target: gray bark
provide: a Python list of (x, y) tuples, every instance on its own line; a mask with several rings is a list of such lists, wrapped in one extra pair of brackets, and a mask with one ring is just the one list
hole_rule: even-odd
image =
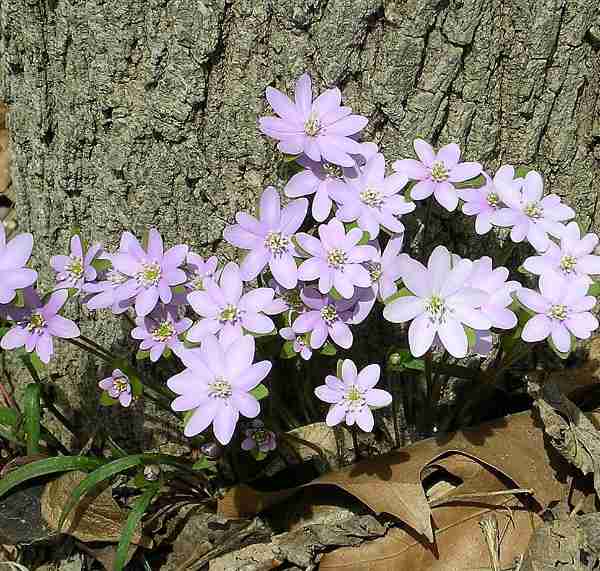
[[(124, 228), (139, 233), (156, 225), (170, 245), (184, 240), (201, 251), (233, 255), (221, 243), (221, 232), (239, 208), (253, 208), (255, 197), (266, 184), (283, 185), (284, 165), (272, 142), (259, 134), (256, 117), (269, 113), (263, 94), (268, 84), (290, 92), (295, 78), (308, 69), (317, 89), (338, 85), (352, 109), (371, 118), (363, 139), (377, 141), (389, 161), (412, 155), (411, 140), (418, 135), (436, 144), (459, 141), (468, 159), (482, 161), (491, 170), (504, 163), (534, 167), (544, 173), (547, 186), (575, 207), (583, 224), (600, 228), (600, 215), (597, 211), (597, 185), (600, 178), (600, 13), (597, 0), (89, 0), (3, 0), (0, 6), (0, 98), (10, 106), (9, 123), (20, 230), (33, 232), (36, 238), (35, 261), (45, 284), (50, 283), (49, 256), (65, 250), (71, 227), (79, 226), (85, 235), (114, 246)], [(96, 414), (95, 366), (64, 346), (52, 366), (65, 403), (85, 414)], [(124, 345), (124, 334), (105, 313), (87, 317), (83, 330), (118, 348)], [(473, 221), (455, 213), (456, 229), (446, 237), (459, 252), (466, 235), (473, 235)], [(479, 247), (485, 252), (490, 243), (482, 239)]]

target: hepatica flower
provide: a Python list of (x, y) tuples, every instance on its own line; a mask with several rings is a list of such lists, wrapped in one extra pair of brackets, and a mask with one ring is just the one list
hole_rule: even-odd
[(429, 350), (437, 336), (442, 344), (452, 356), (459, 358), (466, 357), (468, 350), (468, 341), (464, 326), (483, 330), (491, 328), (491, 322), (479, 309), (487, 298), (486, 292), (466, 286), (472, 270), (472, 263), (468, 260), (460, 260), (452, 268), (450, 252), (442, 246), (438, 246), (432, 253), (429, 259), (427, 268), (415, 260), (405, 263), (403, 269), (403, 278), (405, 286), (413, 295), (403, 296), (390, 302), (384, 309), (384, 317), (389, 321), (396, 323), (411, 321), (408, 334), (411, 353), (416, 357), (420, 357)]
[(486, 182), (483, 187), (465, 189), (458, 192), (460, 198), (466, 202), (462, 205), (462, 210), (465, 215), (476, 215), (475, 228), (477, 234), (482, 235), (488, 233), (492, 228), (492, 221), (495, 214), (503, 205), (497, 183), (503, 184), (513, 187), (517, 192), (522, 184), (522, 179), (514, 179), (514, 168), (509, 165), (504, 165), (498, 169), (493, 179), (485, 172), (480, 173), (484, 176)]
[(565, 353), (569, 352), (571, 348), (571, 335), (579, 339), (588, 339), (593, 331), (598, 328), (598, 320), (590, 311), (594, 306), (596, 301), (594, 297), (587, 295), (589, 284), (585, 279), (568, 280), (553, 274), (543, 274), (539, 280), (540, 293), (524, 287), (515, 293), (522, 304), (537, 314), (530, 318), (523, 329), (521, 336), (525, 342), (537, 342), (550, 337), (558, 351)]
[(296, 161), (305, 168), (291, 177), (284, 189), (285, 195), (291, 198), (295, 198), (314, 194), (312, 205), (312, 217), (319, 222), (324, 222), (331, 212), (333, 192), (339, 188), (342, 192), (346, 189), (345, 181), (357, 176), (358, 172), (356, 166), (348, 167), (342, 167), (326, 161), (322, 162), (316, 162), (305, 156), (301, 156)]
[(120, 405), (126, 408), (130, 406), (132, 401), (132, 388), (128, 376), (119, 369), (112, 370), (111, 376), (101, 380), (98, 385), (101, 389), (107, 393), (110, 397), (119, 401)]
[(411, 197), (415, 200), (422, 200), (433, 194), (439, 204), (449, 211), (455, 210), (458, 204), (458, 193), (453, 183), (466, 181), (479, 175), (482, 171), (482, 165), (477, 162), (466, 162), (460, 163), (460, 150), (457, 144), (451, 143), (441, 148), (436, 154), (431, 145), (420, 139), (415, 139), (413, 146), (419, 160), (407, 159), (396, 161), (392, 166), (397, 172), (405, 174), (408, 178), (418, 181), (411, 190)]
[(239, 337), (227, 344), (210, 335), (204, 339), (201, 348), (187, 351), (181, 356), (186, 369), (168, 380), (167, 384), (170, 389), (179, 395), (172, 403), (171, 408), (176, 411), (194, 411), (185, 427), (184, 434), (189, 437), (202, 433), (212, 422), (215, 438), (225, 446), (231, 439), (240, 414), (249, 418), (255, 418), (260, 412), (259, 402), (250, 392), (270, 373), (271, 365), (270, 361), (263, 361), (253, 364), (255, 353), (255, 343), (253, 338), (247, 335)]
[(260, 220), (242, 212), (236, 215), (237, 224), (227, 227), (224, 232), (224, 239), (240, 248), (250, 250), (240, 266), (242, 278), (247, 281), (254, 279), (268, 265), (275, 279), (286, 288), (295, 288), (298, 278), (298, 271), (294, 257), (297, 253), (291, 240), (292, 236), (299, 228), (305, 219), (308, 207), (308, 200), (303, 198), (293, 201), (282, 210), (278, 193), (274, 187), (268, 187), (262, 194), (260, 202)]
[(405, 174), (396, 173), (385, 177), (385, 161), (382, 153), (378, 153), (369, 159), (357, 178), (348, 180), (345, 187), (336, 187), (333, 191), (332, 196), (341, 206), (336, 213), (336, 217), (345, 222), (357, 221), (359, 227), (369, 233), (370, 239), (375, 239), (379, 233), (380, 225), (391, 232), (399, 233), (404, 231), (404, 227), (398, 216), (412, 212), (415, 208), (415, 204), (405, 200), (404, 196), (399, 193), (409, 180)]
[(307, 287), (301, 292), (302, 299), (308, 310), (296, 318), (292, 325), (293, 331), (300, 334), (310, 333), (309, 341), (311, 349), (318, 349), (323, 346), (328, 337), (339, 346), (347, 349), (352, 345), (353, 336), (348, 324), (352, 319), (355, 300), (336, 300), (328, 295), (324, 295), (314, 288)]
[(134, 298), (136, 313), (143, 317), (152, 311), (160, 299), (164, 303), (170, 303), (173, 297), (171, 286), (182, 284), (186, 281), (186, 274), (180, 267), (184, 262), (188, 253), (188, 248), (185, 244), (172, 247), (165, 252), (161, 236), (156, 229), (150, 229), (148, 236), (148, 249), (144, 250), (137, 239), (128, 232), (124, 233), (126, 252), (119, 252), (113, 256), (112, 261), (114, 268), (129, 278), (120, 288), (120, 295), (122, 299)]
[(403, 242), (403, 234), (390, 238), (382, 254), (380, 250), (379, 244), (375, 242), (377, 253), (373, 258), (363, 264), (369, 274), (374, 295), (381, 301), (383, 301), (397, 292), (397, 287), (396, 282), (401, 278), (403, 260), (408, 258), (407, 254), (401, 254)]
[(183, 268), (187, 276), (187, 280), (184, 285), (188, 290), (204, 290), (206, 279), (216, 278), (217, 272), (218, 260), (216, 256), (212, 256), (205, 260), (199, 255), (190, 251), (187, 255), (185, 264)]
[(361, 264), (375, 257), (377, 251), (370, 245), (359, 245), (364, 232), (358, 228), (353, 228), (347, 234), (340, 220), (333, 219), (328, 224), (319, 226), (318, 231), (320, 240), (306, 233), (298, 233), (296, 238), (300, 247), (312, 257), (304, 261), (299, 268), (298, 277), (304, 281), (319, 280), (319, 289), (321, 293), (326, 294), (334, 287), (342, 297), (349, 298), (353, 296), (355, 286), (362, 287), (367, 287), (371, 285), (369, 273)]
[(583, 278), (590, 282), (589, 275), (600, 275), (600, 256), (592, 254), (599, 241), (597, 234), (589, 233), (582, 237), (577, 222), (570, 222), (564, 229), (559, 246), (553, 242), (549, 243), (548, 249), (541, 255), (529, 257), (523, 263), (524, 268), (534, 274), (541, 275), (554, 272), (567, 279), (579, 279)]
[(0, 304), (7, 304), (13, 300), (16, 294), (17, 289), (25, 288), (31, 286), (37, 280), (37, 272), (31, 269), (25, 267), (31, 255), (33, 244), (33, 236), (28, 233), (19, 234), (12, 239), (7, 243), (6, 241), (4, 225), (0, 221)]
[(92, 262), (102, 249), (101, 244), (94, 244), (84, 253), (80, 235), (73, 235), (70, 241), (70, 250), (69, 255), (57, 255), (52, 257), (50, 262), (53, 269), (57, 272), (56, 277), (57, 282), (55, 289), (73, 288), (80, 292), (85, 282), (91, 282), (96, 279), (97, 275), (96, 269), (92, 266)]
[(187, 318), (180, 319), (177, 314), (177, 306), (163, 306), (157, 308), (147, 316), (136, 318), (136, 326), (131, 332), (131, 336), (135, 339), (141, 340), (140, 348), (141, 350), (150, 352), (150, 360), (154, 362), (158, 361), (168, 347), (178, 356), (183, 348), (183, 344), (179, 337), (183, 333), (191, 327), (192, 323), (191, 319)]
[(312, 356), (312, 350), (309, 343), (306, 339), (306, 336), (297, 334), (291, 327), (284, 327), (279, 332), (280, 336), (287, 341), (291, 341), (294, 352), (299, 354), (303, 360), (309, 360)]
[(220, 334), (228, 338), (238, 337), (242, 335), (244, 330), (258, 334), (270, 333), (275, 327), (274, 323), (264, 312), (273, 301), (274, 291), (270, 288), (258, 288), (243, 294), (243, 283), (239, 268), (236, 263), (231, 262), (226, 265), (221, 274), (219, 284), (210, 280), (206, 284), (206, 291), (194, 291), (188, 295), (188, 302), (201, 319), (190, 328), (187, 334), (187, 340), (194, 342), (199, 342), (210, 335)]
[(356, 423), (364, 432), (372, 432), (374, 425), (374, 419), (371, 408), (379, 408), (389, 405), (392, 401), (392, 395), (384, 390), (374, 388), (380, 377), (380, 366), (375, 364), (369, 365), (358, 372), (353, 360), (345, 359), (342, 364), (342, 379), (328, 374), (324, 384), (315, 388), (315, 394), (321, 400), (332, 405), (326, 417), (327, 426), (335, 426), (344, 420), (349, 427)]
[(562, 222), (572, 218), (576, 215), (571, 208), (563, 204), (558, 196), (553, 194), (543, 197), (543, 182), (540, 174), (531, 170), (526, 176), (519, 191), (512, 185), (499, 180), (496, 184), (500, 192), (500, 196), (506, 207), (499, 210), (493, 217), (492, 222), (499, 226), (512, 227), (510, 235), (512, 241), (518, 243), (526, 239), (537, 251), (544, 252), (550, 246), (549, 234), (560, 239), (564, 230)]
[(266, 453), (276, 449), (277, 445), (277, 441), (275, 433), (265, 428), (263, 423), (259, 420), (253, 420), (250, 427), (244, 430), (245, 439), (241, 442), (241, 448), (246, 451), (250, 451), (255, 450), (262, 453)]
[(299, 284), (296, 288), (290, 289), (285, 288), (275, 280), (271, 279), (268, 285), (274, 290), (274, 299), (263, 311), (268, 315), (277, 315), (282, 313), (294, 311), (301, 314), (305, 307), (300, 295), (301, 289)]
[(67, 291), (62, 290), (52, 293), (44, 305), (36, 291), (28, 287), (24, 292), (25, 307), (21, 308), (14, 308), (9, 317), (17, 323), (1, 338), (0, 345), (4, 350), (9, 350), (24, 346), (27, 352), (35, 351), (41, 360), (47, 364), (54, 353), (53, 338), (77, 338), (80, 334), (80, 330), (74, 322), (57, 314), (69, 298)]
[(294, 102), (277, 89), (267, 87), (266, 94), (268, 102), (279, 117), (262, 117), (259, 121), (260, 130), (265, 134), (279, 141), (278, 147), (282, 152), (294, 155), (304, 153), (314, 161), (324, 160), (337, 165), (351, 167), (356, 163), (351, 155), (361, 153), (361, 145), (351, 137), (363, 129), (368, 122), (367, 118), (359, 115), (352, 115), (350, 107), (341, 107), (341, 91), (337, 88), (328, 89), (313, 101), (310, 75), (304, 73), (296, 83)]

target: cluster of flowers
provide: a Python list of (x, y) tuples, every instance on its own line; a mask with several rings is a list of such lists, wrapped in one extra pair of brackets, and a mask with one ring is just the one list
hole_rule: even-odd
[[(519, 179), (511, 166), (502, 166), (492, 179), (477, 162), (461, 162), (459, 146), (450, 143), (436, 152), (420, 138), (413, 143), (417, 158), (396, 161), (390, 174), (376, 144), (356, 141), (368, 121), (341, 104), (341, 91), (330, 88), (313, 100), (310, 77), (305, 74), (298, 80), (293, 101), (276, 89), (267, 88), (266, 97), (278, 117), (261, 117), (260, 131), (279, 141), (278, 149), (295, 157), (299, 169), (282, 191), (289, 200), (283, 207), (277, 189), (268, 186), (260, 198), (258, 217), (239, 211), (235, 223), (224, 230), (224, 239), (246, 253), (241, 265), (231, 262), (220, 268), (216, 256), (205, 260), (182, 244), (165, 250), (160, 234), (152, 228), (144, 246), (130, 232), (123, 232), (118, 251), (110, 253), (97, 244), (85, 249), (78, 235), (72, 238), (69, 255), (52, 258), (57, 280), (56, 289), (43, 304), (33, 287), (38, 275), (26, 267), (33, 245), (31, 234), (21, 234), (7, 244), (0, 233), (0, 312), (15, 323), (0, 343), (5, 350), (23, 346), (47, 363), (52, 353), (52, 337), (73, 338), (80, 334), (76, 324), (58, 315), (71, 290), (91, 310), (108, 308), (116, 315), (134, 309), (136, 326), (131, 333), (153, 362), (173, 351), (186, 368), (166, 383), (177, 396), (171, 406), (176, 411), (190, 411), (185, 427), (186, 436), (199, 434), (212, 424), (214, 435), (224, 445), (231, 440), (240, 416), (257, 418), (261, 406), (252, 391), (270, 374), (270, 361), (255, 362), (255, 336), (278, 334), (284, 339), (284, 350), (307, 361), (316, 350), (349, 349), (354, 341), (351, 327), (365, 320), (378, 300), (384, 303), (383, 317), (394, 323), (411, 322), (408, 332), (410, 351), (419, 358), (432, 348), (443, 348), (456, 358), (491, 352), (495, 333), (518, 327), (516, 299), (531, 313), (521, 332), (522, 340), (533, 343), (550, 337), (558, 351), (569, 352), (573, 338), (587, 339), (599, 323), (590, 312), (596, 299), (588, 293), (592, 275), (600, 274), (600, 257), (593, 254), (599, 238), (593, 234), (581, 236), (572, 211), (555, 195), (544, 196), (541, 176), (533, 171)], [(495, 226), (509, 227), (513, 242), (528, 241), (538, 252), (524, 261), (524, 269), (539, 276), (539, 292), (520, 286), (504, 267), (493, 268), (492, 258), (462, 259), (438, 245), (425, 266), (402, 251), (404, 228), (401, 218), (415, 209), (415, 202), (433, 195), (442, 207), (453, 212), (462, 200), (462, 212), (476, 216), (475, 229), (481, 235)], [(331, 426), (343, 421), (367, 431), (374, 427), (371, 409), (389, 405), (392, 395), (375, 387), (380, 377), (379, 365), (369, 365), (359, 372), (348, 358), (341, 365), (339, 377), (330, 376), (314, 391), (318, 398), (331, 405), (326, 421)], [(117, 368), (99, 386), (125, 407), (132, 402), (131, 385), (125, 373)], [(257, 423), (246, 430), (243, 449), (265, 451), (272, 449), (274, 435)], [(484, 180), (483, 187), (463, 188), (478, 176)], [(19, 289), (23, 289), (23, 304), (11, 305)], [(309, 195), (312, 199), (311, 214), (316, 224), (308, 224)]]

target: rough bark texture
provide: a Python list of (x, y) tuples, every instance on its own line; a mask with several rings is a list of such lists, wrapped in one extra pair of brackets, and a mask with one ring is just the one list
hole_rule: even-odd
[[(0, 5), (0, 98), (10, 105), (9, 124), (13, 154), (13, 174), (20, 228), (35, 233), (36, 261), (47, 284), (50, 276), (46, 262), (51, 254), (65, 250), (71, 227), (79, 226), (87, 236), (115, 245), (122, 229), (140, 233), (148, 226), (158, 226), (169, 245), (185, 240), (204, 252), (228, 250), (221, 247), (221, 231), (237, 209), (251, 207), (258, 192), (268, 183), (283, 184), (284, 165), (272, 142), (259, 135), (256, 117), (268, 112), (263, 95), (267, 84), (289, 91), (295, 78), (308, 69), (318, 89), (338, 84), (348, 104), (371, 119), (364, 138), (377, 141), (390, 160), (411, 155), (411, 140), (418, 135), (435, 143), (460, 142), (467, 158), (481, 160), (492, 170), (503, 163), (523, 164), (543, 171), (548, 186), (576, 207), (581, 221), (598, 229), (597, 194), (600, 175), (600, 13), (597, 0), (86, 0), (4, 0)], [(52, 367), (66, 399), (72, 407), (92, 413), (96, 408), (95, 367), (64, 347)], [(119, 347), (125, 342), (123, 332), (107, 325), (106, 314), (89, 317), (83, 330)], [(473, 222), (456, 213), (457, 227), (449, 236), (450, 246), (461, 252), (464, 236), (473, 234)], [(484, 252), (490, 241), (478, 242)]]

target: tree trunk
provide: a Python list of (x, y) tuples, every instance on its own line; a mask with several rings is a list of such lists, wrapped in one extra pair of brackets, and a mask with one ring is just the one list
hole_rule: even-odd
[[(546, 185), (576, 208), (581, 223), (599, 228), (600, 218), (596, 208), (600, 162), (600, 11), (597, 0), (150, 0), (3, 0), (0, 6), (0, 98), (10, 106), (9, 121), (19, 228), (36, 236), (35, 262), (47, 287), (50, 283), (49, 256), (66, 250), (71, 228), (80, 227), (84, 235), (114, 247), (125, 228), (140, 234), (146, 227), (157, 226), (169, 245), (184, 241), (203, 252), (232, 253), (221, 245), (221, 232), (239, 208), (253, 208), (255, 197), (266, 184), (283, 184), (283, 162), (273, 143), (258, 133), (257, 116), (270, 113), (263, 96), (267, 84), (290, 92), (295, 78), (308, 69), (317, 89), (338, 85), (352, 109), (371, 118), (363, 139), (377, 141), (389, 161), (412, 155), (411, 140), (418, 135), (436, 144), (459, 141), (466, 157), (482, 161), (491, 170), (504, 163), (532, 166), (545, 174)], [(64, 345), (51, 368), (65, 404), (96, 418), (96, 367)], [(117, 321), (102, 312), (85, 318), (84, 331), (119, 349), (127, 338)], [(459, 252), (465, 236), (474, 234), (472, 221), (457, 212), (458, 230), (443, 234)], [(477, 244), (484, 252), (490, 243), (482, 239)]]

